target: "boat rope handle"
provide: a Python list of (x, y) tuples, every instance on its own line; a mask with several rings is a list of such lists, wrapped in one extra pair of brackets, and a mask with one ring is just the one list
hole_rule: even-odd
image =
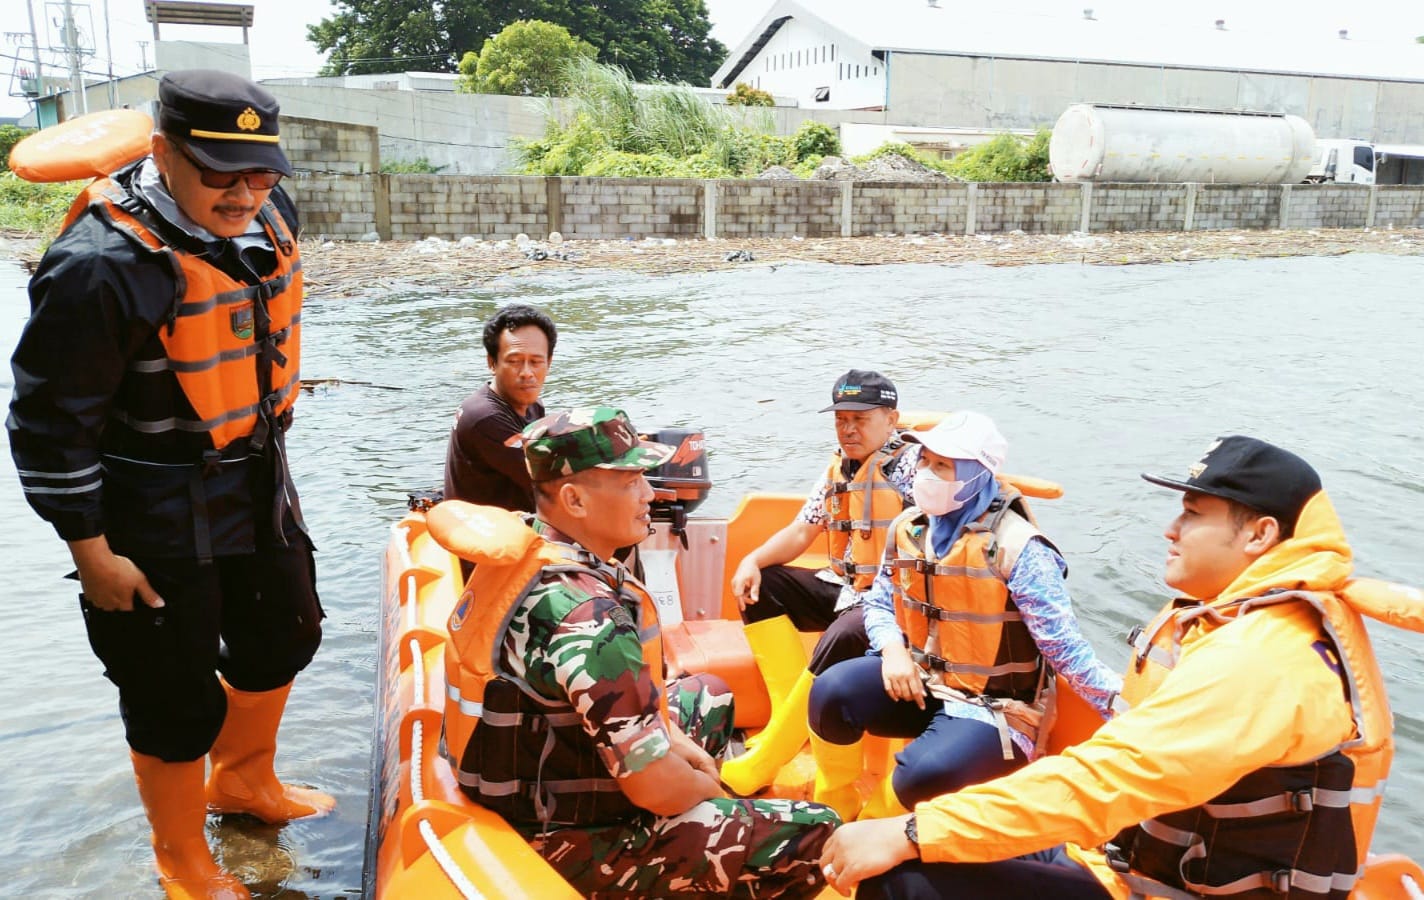
[(428, 820), (422, 819), (419, 823), (420, 832), (432, 856), (446, 875), (466, 900), (484, 900), (484, 895), (470, 882), (465, 874), (458, 866), (441, 843), (433, 827)]
[(413, 671), (412, 675), (413, 685), (413, 708), (425, 706), (426, 696), (426, 687), (424, 667), (424, 654), (417, 639), (411, 639), (409, 643), (411, 654)]
[(1424, 900), (1424, 890), (1421, 889), (1418, 883), (1412, 876), (1406, 874), (1401, 876), (1401, 884), (1405, 892), (1410, 900)]
[[(450, 855), (430, 821), (422, 817), (418, 824), (419, 832), (430, 853), (446, 876), (466, 900), (484, 900), (484, 896), (473, 884)], [(412, 743), (411, 788), (413, 805), (421, 803), (424, 799), (419, 772), (423, 758), (423, 722), (416, 720), (412, 726)], [(418, 663), (417, 669), (422, 668)]]

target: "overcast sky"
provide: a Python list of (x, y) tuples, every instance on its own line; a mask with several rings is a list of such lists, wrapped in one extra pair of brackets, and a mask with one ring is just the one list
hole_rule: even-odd
[[(1162, 25), (1163, 41), (1170, 40), (1174, 26), (1209, 24), (1223, 17), (1232, 30), (1268, 34), (1332, 36), (1347, 28), (1353, 41), (1408, 41), (1424, 33), (1424, 0), (1367, 0), (1361, 3), (1338, 0), (1190, 0), (1186, 3), (1148, 2), (1141, 0), (1015, 0), (1014, 14), (1078, 17), (1090, 6), (1099, 20), (1142, 21)], [(305, 39), (306, 26), (333, 14), (331, 0), (251, 0), (256, 9), (250, 37), (253, 74), (256, 79), (315, 74), (323, 59)], [(107, 0), (112, 71), (119, 76), (143, 71), (144, 60), (152, 61), (152, 26), (145, 21), (142, 0)], [(22, 5), (27, 1), (33, 9), (42, 46), (47, 43), (46, 26), (57, 44), (57, 32), (51, 24), (62, 7), (60, 0), (9, 0), (4, 20), (3, 71), (8, 92), (18, 86), (11, 80), (16, 48), (10, 33), (27, 29)], [(715, 37), (734, 48), (771, 5), (771, 0), (706, 0)], [(87, 72), (102, 74), (111, 70), (104, 28), (106, 0), (73, 0), (81, 31), (88, 32), (97, 52), (84, 62)], [(164, 26), (163, 38), (235, 42), (241, 38), (235, 29)], [(0, 96), (0, 115), (21, 116), (29, 106), (23, 99)], [(895, 6), (924, 0), (878, 0), (891, 15)], [(866, 0), (801, 0), (810, 9), (823, 2), (870, 2)], [(940, 6), (948, 11), (971, 0), (940, 0)], [(1424, 51), (1421, 47), (1421, 72), (1424, 76)]]

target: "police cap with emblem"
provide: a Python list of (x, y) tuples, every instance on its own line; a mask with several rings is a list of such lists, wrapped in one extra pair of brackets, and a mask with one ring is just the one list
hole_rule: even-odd
[(159, 130), (182, 142), (199, 162), (212, 169), (227, 172), (264, 168), (290, 177), (294, 171), (279, 145), (278, 102), (272, 94), (254, 83), (235, 74), (215, 70), (194, 69), (169, 72), (162, 78), (159, 88)]

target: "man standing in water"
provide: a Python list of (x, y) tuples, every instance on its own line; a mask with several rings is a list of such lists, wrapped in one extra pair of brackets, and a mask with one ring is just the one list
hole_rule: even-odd
[(1145, 627), (1131, 632), (1133, 652), (1121, 696), (1127, 707), (1088, 740), (1009, 775), (919, 803), (911, 815), (849, 824), (831, 839), (821, 861), (827, 880), (844, 894), (858, 885), (858, 898), (1045, 897), (1091, 900), (1137, 896), (1345, 897), (1364, 867), (1393, 752), (1391, 714), (1362, 614), (1418, 630), (1418, 592), (1351, 578), (1351, 550), (1317, 472), (1300, 457), (1252, 437), (1230, 436), (1215, 441), (1182, 479), (1143, 475), (1148, 481), (1182, 492), (1180, 513), (1167, 527), (1166, 583), (1180, 593)]
[(665, 683), (656, 608), (646, 590), (612, 554), (647, 537), (653, 493), (644, 473), (668, 460), (675, 448), (642, 440), (622, 410), (601, 407), (550, 414), (524, 431), (527, 466), (536, 488), (537, 513), (530, 527), (463, 504), (440, 504), (431, 513), (433, 532), (441, 515), (484, 517), (470, 532), (477, 543), (508, 535), (480, 560), (448, 627), (445, 741), (468, 796), (502, 815), (584, 896), (696, 896), (808, 897), (820, 892), (821, 878), (815, 859), (839, 820), (830, 808), (803, 801), (724, 798), (714, 758), (726, 748), (733, 728), (732, 695), (718, 678), (698, 675)]
[(33, 312), (12, 359), (15, 387), (7, 426), (25, 497), (69, 545), (83, 593), (80, 602), (90, 643), (118, 690), (131, 760), (150, 825), (161, 884), (170, 897), (239, 898), (250, 896), (239, 880), (217, 867), (204, 837), (206, 812), (247, 813), (273, 824), (328, 812), (335, 800), (319, 792), (280, 784), (273, 771), (276, 735), (293, 679), (310, 662), (320, 642), (322, 611), (315, 589), (313, 555), (288, 468), (284, 436), (298, 389), (302, 282), (295, 209), (277, 182), (293, 171), (278, 142), (278, 103), (265, 89), (227, 72), (192, 70), (166, 74), (159, 85), (160, 117), (148, 156), (87, 188), (81, 211), (49, 248), (29, 286)]
[(520, 432), (529, 423), (545, 415), (540, 397), (557, 339), (557, 329), (548, 315), (533, 307), (517, 304), (503, 307), (484, 325), (483, 340), (492, 380), (464, 400), (456, 415), (448, 444), (444, 478), (444, 497), (519, 511), (532, 511), (535, 503), (520, 444)]

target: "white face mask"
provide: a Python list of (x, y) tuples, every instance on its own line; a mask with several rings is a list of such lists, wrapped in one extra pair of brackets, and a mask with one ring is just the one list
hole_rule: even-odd
[(925, 512), (934, 515), (945, 515), (956, 511), (964, 507), (978, 490), (972, 486), (983, 476), (989, 474), (986, 470), (968, 481), (944, 481), (929, 466), (917, 470), (913, 482), (913, 494), (915, 505)]

